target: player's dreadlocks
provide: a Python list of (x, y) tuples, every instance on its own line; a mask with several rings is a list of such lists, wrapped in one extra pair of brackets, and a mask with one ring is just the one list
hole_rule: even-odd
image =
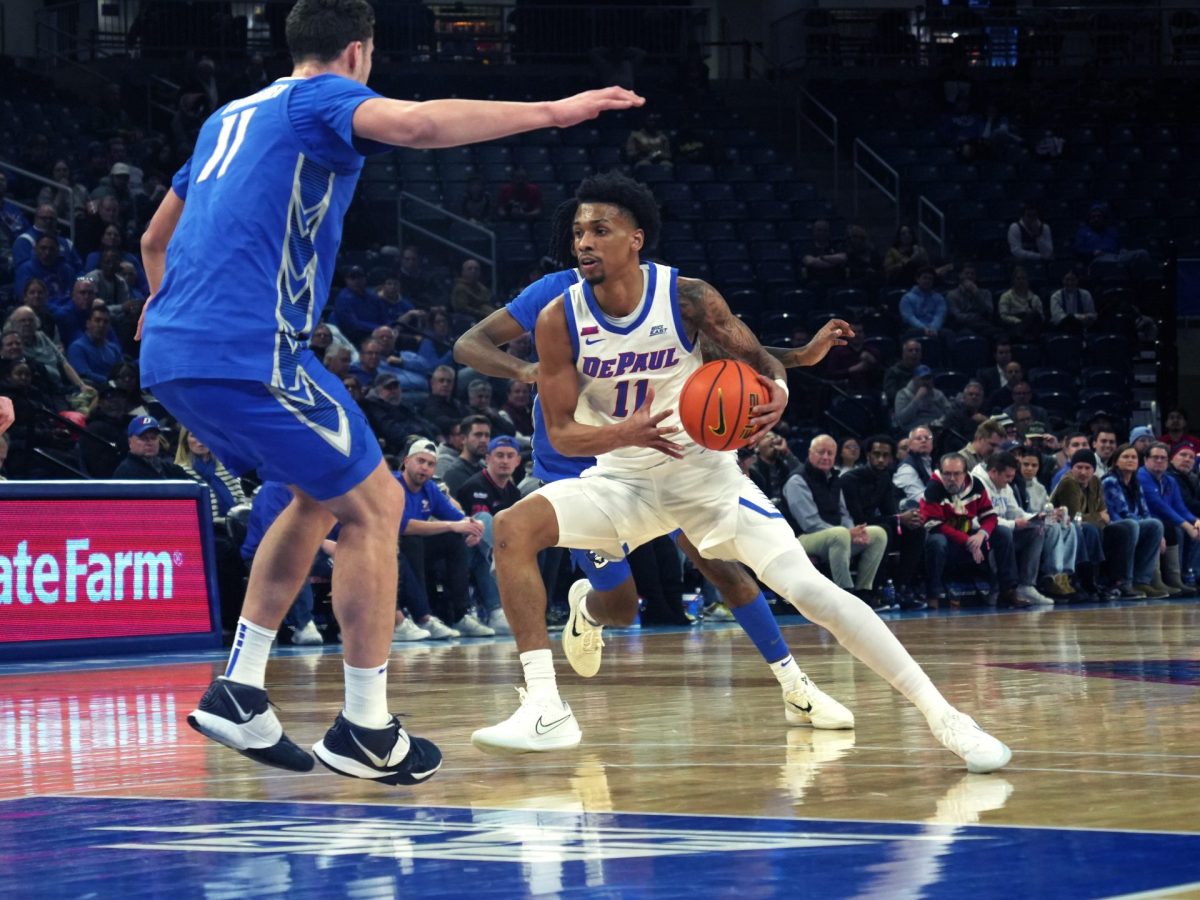
[(574, 198), (564, 201), (553, 212), (547, 257), (562, 269), (574, 266), (573, 235), (574, 218), (581, 203), (605, 203), (618, 206), (644, 231), (645, 239), (641, 256), (648, 257), (656, 245), (661, 229), (661, 218), (655, 198), (645, 186), (618, 172), (607, 172), (586, 178), (580, 185)]

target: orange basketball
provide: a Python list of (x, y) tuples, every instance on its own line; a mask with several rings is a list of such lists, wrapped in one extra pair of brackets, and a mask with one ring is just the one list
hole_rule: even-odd
[(723, 359), (707, 363), (689, 377), (680, 394), (678, 409), (682, 427), (696, 443), (710, 450), (733, 450), (746, 446), (752, 430), (749, 424), (751, 408), (768, 399), (754, 369), (742, 361)]

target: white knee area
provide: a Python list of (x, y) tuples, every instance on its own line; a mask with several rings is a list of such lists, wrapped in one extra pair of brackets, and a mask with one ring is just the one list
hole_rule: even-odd
[(764, 583), (790, 603), (809, 620), (829, 630), (844, 645), (853, 640), (865, 622), (878, 620), (873, 611), (851, 594), (840, 588), (816, 570), (804, 550), (798, 548), (783, 553), (765, 567), (759, 576)]

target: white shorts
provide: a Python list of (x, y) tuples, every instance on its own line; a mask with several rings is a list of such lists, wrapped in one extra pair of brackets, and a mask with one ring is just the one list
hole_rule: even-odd
[(558, 546), (591, 550), (620, 559), (624, 545), (632, 548), (680, 528), (705, 557), (742, 561), (758, 574), (782, 553), (798, 548), (797, 540), (785, 520), (751, 480), (742, 474), (732, 453), (706, 453), (685, 463), (671, 463), (636, 472), (606, 470), (598, 466), (586, 471), (581, 478), (558, 481), (538, 489), (537, 494), (548, 500), (554, 508), (559, 528)]

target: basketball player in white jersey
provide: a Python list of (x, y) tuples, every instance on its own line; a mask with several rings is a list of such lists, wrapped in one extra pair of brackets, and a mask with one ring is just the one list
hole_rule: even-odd
[(596, 455), (598, 464), (580, 477), (547, 485), (497, 517), (495, 524), (496, 565), (502, 601), (518, 647), (526, 681), (518, 711), (502, 723), (475, 731), (472, 742), (490, 752), (541, 751), (577, 746), (582, 737), (577, 721), (558, 693), (544, 617), (546, 597), (536, 562), (537, 553), (550, 546), (589, 548), (618, 557), (624, 547), (680, 527), (705, 557), (739, 560), (810, 620), (829, 629), (845, 648), (882, 676), (922, 710), (937, 740), (964, 759), (970, 772), (991, 772), (1010, 760), (1011, 750), (952, 707), (873, 611), (817, 572), (779, 513), (737, 467), (734, 453), (705, 451), (681, 431), (675, 405), (686, 378), (701, 366), (700, 337), (755, 368), (770, 399), (752, 411), (751, 425), (759, 436), (777, 423), (787, 400), (783, 366), (766, 352), (711, 286), (665, 267), (639, 263), (646, 235), (640, 223), (658, 225), (654, 198), (645, 187), (619, 174), (591, 177), (580, 186), (574, 228), (576, 256), (583, 279), (543, 311), (537, 321), (538, 386), (550, 441), (563, 455)]
[(14, 408), (11, 398), (6, 397), (0, 397), (0, 434), (3, 434), (11, 425), (15, 419)]

